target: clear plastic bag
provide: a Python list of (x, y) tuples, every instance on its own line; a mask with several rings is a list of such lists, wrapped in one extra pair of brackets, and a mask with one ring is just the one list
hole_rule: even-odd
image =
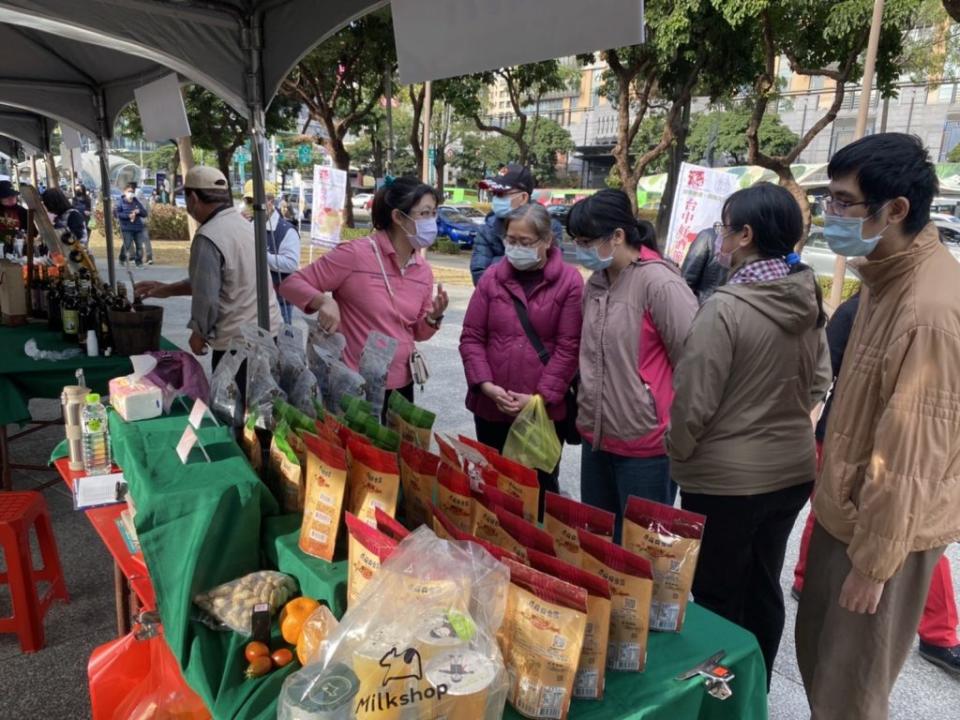
[(337, 360), (330, 365), (327, 385), (322, 388), (325, 406), (331, 413), (338, 414), (341, 398), (346, 395), (365, 397), (365, 381), (362, 375), (352, 370), (341, 361)]
[(562, 449), (553, 421), (549, 418), (543, 398), (539, 395), (534, 395), (528, 403), (520, 412), (512, 424), (502, 454), (506, 457), (529, 467), (536, 468), (545, 472), (552, 472), (560, 460)]
[(278, 719), (287, 720), (304, 717), (355, 718), (366, 720), (412, 716), (426, 720), (445, 718), (489, 720), (502, 717), (509, 681), (496, 639), (504, 614), (510, 573), (485, 550), (474, 543), (443, 540), (423, 526), (401, 542), (370, 581), (323, 646), (321, 659), (292, 675), (284, 682), (278, 706)]
[(361, 354), (359, 365), (359, 372), (366, 382), (366, 398), (372, 406), (371, 415), (379, 419), (383, 408), (388, 371), (395, 355), (398, 343), (396, 339), (379, 332), (375, 331), (369, 334)]
[(288, 393), (288, 400), (299, 410), (312, 418), (318, 418), (316, 401), (321, 399), (320, 386), (316, 377), (312, 370), (304, 366), (292, 388)]
[(279, 385), (284, 392), (291, 396), (297, 383), (303, 372), (308, 367), (304, 351), (304, 338), (302, 330), (290, 325), (284, 325), (278, 335), (277, 341), (279, 361)]
[(259, 416), (258, 427), (269, 430), (274, 427), (273, 406), (275, 400), (286, 400), (286, 394), (280, 387), (271, 371), (270, 360), (265, 354), (259, 352), (247, 358), (247, 369), (246, 373), (247, 383), (246, 401), (247, 409), (251, 411), (256, 410)]
[(236, 376), (243, 362), (246, 358), (245, 354), (239, 347), (231, 347), (222, 358), (211, 378), (209, 406), (218, 420), (225, 424), (236, 428), (243, 425), (245, 410)]
[(243, 328), (241, 332), (243, 340), (246, 346), (248, 356), (254, 356), (265, 355), (269, 362), (271, 375), (275, 377), (279, 374), (279, 349), (270, 332), (257, 326)]
[(194, 603), (216, 622), (211, 624), (219, 629), (229, 629), (244, 635), (250, 635), (252, 631), (252, 618), (255, 606), (266, 603), (269, 607), (271, 614), (276, 613), (297, 591), (296, 581), (288, 575), (274, 571), (258, 571), (218, 586), (194, 597)]

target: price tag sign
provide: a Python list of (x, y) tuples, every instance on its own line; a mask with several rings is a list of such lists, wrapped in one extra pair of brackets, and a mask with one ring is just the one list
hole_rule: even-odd
[(189, 416), (189, 423), (195, 430), (199, 430), (205, 417), (209, 411), (208, 406), (199, 398), (195, 400)]
[(187, 464), (188, 458), (192, 449), (198, 440), (193, 427), (189, 423), (183, 433), (176, 447), (177, 454), (183, 464)]

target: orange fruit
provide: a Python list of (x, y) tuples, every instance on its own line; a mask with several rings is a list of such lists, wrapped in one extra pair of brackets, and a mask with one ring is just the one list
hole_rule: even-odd
[(284, 640), (290, 644), (296, 644), (304, 623), (313, 611), (319, 607), (319, 603), (314, 599), (306, 597), (299, 597), (288, 602), (282, 610), (279, 619), (281, 634)]

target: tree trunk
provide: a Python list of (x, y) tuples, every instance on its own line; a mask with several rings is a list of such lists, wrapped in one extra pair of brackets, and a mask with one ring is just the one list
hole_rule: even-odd
[(346, 226), (351, 228), (355, 227), (352, 204), (352, 190), (349, 177), (350, 156), (341, 139), (334, 138), (325, 140), (325, 145), (333, 160), (335, 167), (346, 172), (347, 176), (345, 199), (345, 204), (343, 210), (343, 219)]
[[(179, 151), (179, 155), (181, 172), (185, 181), (188, 171), (194, 166), (192, 142), (190, 135), (177, 139), (177, 144)], [(188, 215), (188, 220), (189, 238), (193, 238), (199, 226), (193, 217)]]
[(435, 152), (434, 165), (436, 173), (436, 181), (435, 186), (442, 199), (444, 195), (445, 180), (444, 182), (444, 172), (446, 164), (446, 154), (438, 148)]
[(669, 228), (669, 221), (675, 197), (680, 169), (686, 153), (686, 145), (689, 132), (691, 101), (691, 97), (687, 96), (681, 115), (681, 119), (670, 154), (670, 159), (667, 180), (656, 218), (656, 231), (657, 237), (661, 242), (665, 241)]
[(803, 221), (803, 232), (800, 241), (795, 249), (798, 253), (802, 251), (807, 239), (811, 223), (811, 207), (805, 190), (796, 181), (789, 166), (784, 165), (778, 168), (774, 169), (778, 176), (780, 185), (788, 190), (796, 200), (801, 210)]
[(229, 185), (230, 183), (230, 168), (233, 151), (232, 149), (218, 149), (216, 153), (218, 169), (222, 172), (227, 179)]
[(630, 139), (629, 134), (631, 122), (630, 113), (630, 82), (624, 80), (621, 76), (618, 80), (618, 138), (612, 152), (621, 181), (623, 190), (629, 197), (633, 213), (636, 214), (638, 210), (637, 201), (637, 191), (638, 177), (632, 170), (630, 160)]
[(518, 147), (518, 164), (522, 166), (527, 166), (530, 152), (530, 145), (521, 137), (514, 139)]

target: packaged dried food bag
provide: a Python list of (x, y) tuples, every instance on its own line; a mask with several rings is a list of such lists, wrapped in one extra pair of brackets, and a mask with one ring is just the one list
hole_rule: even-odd
[(556, 427), (549, 417), (542, 395), (533, 395), (531, 399), (518, 415), (511, 425), (503, 450), (502, 455), (528, 466), (549, 473), (555, 469), (561, 457), (562, 446), (556, 432)]
[(329, 561), (333, 560), (347, 486), (347, 459), (344, 449), (311, 435), (304, 435), (306, 450), (306, 489), (304, 505), (304, 515), (298, 545), (306, 554)]
[(702, 515), (632, 496), (628, 500), (624, 517), (622, 546), (648, 559), (653, 567), (653, 595), (651, 609), (651, 630), (678, 632), (682, 629), (687, 604), (695, 573), (706, 517)]
[(285, 422), (281, 421), (275, 428), (269, 452), (270, 475), (274, 480), (283, 510), (288, 513), (302, 512), (304, 499), (303, 469), (297, 456), (290, 444), (290, 438), (296, 434), (290, 432), (289, 428)]
[(358, 363), (358, 372), (364, 378), (366, 387), (366, 398), (372, 405), (371, 415), (380, 418), (383, 407), (388, 371), (397, 350), (398, 341), (394, 338), (377, 331), (372, 331), (368, 335)]
[(548, 491), (545, 495), (544, 522), (544, 529), (554, 537), (558, 558), (579, 568), (581, 555), (577, 530), (583, 530), (610, 540), (614, 534), (615, 514), (562, 496)]
[(277, 612), (297, 591), (296, 581), (286, 574), (274, 571), (258, 571), (218, 586), (195, 596), (194, 601), (198, 606), (223, 627), (248, 636), (252, 633), (252, 619), (255, 605), (268, 604), (271, 613)]
[(437, 481), (438, 485), (437, 495), (439, 507), (457, 528), (463, 532), (470, 532), (470, 527), (473, 510), (473, 501), (468, 476), (446, 463), (441, 463), (438, 469)]
[(278, 332), (276, 340), (278, 355), (279, 372), (278, 376), (279, 384), (283, 391), (292, 397), (293, 390), (302, 372), (308, 368), (304, 348), (305, 344), (303, 331), (299, 328), (285, 323)]
[(246, 405), (248, 409), (257, 408), (266, 430), (273, 427), (276, 421), (273, 417), (273, 404), (276, 399), (286, 399), (286, 394), (277, 383), (270, 357), (262, 352), (257, 348), (256, 352), (247, 356), (246, 363)]
[(327, 373), (327, 385), (322, 386), (323, 395), (325, 407), (331, 412), (336, 412), (344, 395), (357, 396), (365, 396), (365, 380), (359, 373), (351, 369), (340, 360), (335, 360), (329, 366)]
[(399, 462), (404, 514), (407, 525), (414, 529), (422, 524), (430, 524), (431, 520), (429, 505), (433, 501), (434, 489), (437, 483), (437, 474), (439, 466), (443, 461), (437, 456), (408, 442), (403, 442), (400, 449)]
[(316, 433), (316, 420), (293, 405), (281, 399), (276, 399), (273, 404), (273, 411), (275, 422), (285, 421), (290, 428), (297, 433), (301, 432)]
[(612, 670), (633, 671), (643, 671), (645, 667), (650, 625), (650, 602), (653, 591), (653, 579), (650, 564), (646, 559), (606, 540), (584, 531), (579, 531), (583, 569), (607, 580), (610, 585), (612, 609), (607, 661), (607, 668)]
[[(285, 682), (278, 705), (278, 718), (356, 718), (360, 720), (405, 720), (409, 718), (496, 720), (502, 716), (508, 680), (496, 639), (503, 616), (509, 574), (506, 568), (475, 544), (440, 539), (427, 528), (421, 527), (399, 544), (339, 624), (328, 636), (317, 662), (291, 675)], [(442, 592), (423, 594), (418, 601), (404, 600), (410, 587), (432, 587), (437, 580), (442, 580)], [(399, 598), (394, 602), (385, 602), (384, 598)]]
[(386, 415), (387, 425), (401, 436), (402, 440), (410, 443), (422, 449), (429, 450), (431, 445), (432, 429), (436, 419), (436, 414), (414, 404), (398, 393), (394, 392), (390, 394), (387, 404), (387, 411)]
[(496, 511), (496, 507), (501, 507), (517, 516), (521, 515), (523, 508), (521, 501), (489, 485), (484, 485), (478, 490), (473, 491), (473, 512), (470, 529), (472, 535), (507, 550), (526, 563), (526, 547), (501, 527)]
[(261, 474), (263, 467), (263, 457), (262, 446), (256, 432), (256, 425), (257, 415), (255, 411), (247, 415), (249, 416), (244, 424), (240, 442), (241, 446), (255, 473)]
[(375, 511), (375, 522), (377, 530), (386, 535), (399, 542), (409, 535), (410, 531), (392, 517), (388, 515), (378, 508)]
[(534, 549), (549, 555), (556, 556), (555, 544), (550, 534), (531, 523), (501, 507), (496, 507), (495, 512), (502, 528), (518, 542), (528, 549)]
[(565, 719), (568, 714), (586, 629), (588, 595), (586, 590), (507, 559), (503, 564), (510, 570), (510, 585), (507, 594), (507, 608), (498, 638), (510, 678), (508, 700), (522, 716), (537, 719)]
[(468, 437), (461, 434), (458, 437), (460, 442), (478, 451), (486, 458), (488, 462), (492, 462), (494, 457), (500, 456), (500, 453), (496, 449), (484, 444), (477, 440)]
[(601, 700), (603, 696), (612, 607), (610, 586), (607, 580), (563, 561), (536, 551), (529, 551), (529, 564), (535, 569), (566, 581), (587, 591), (587, 618), (583, 644), (573, 689), (574, 698)]
[(348, 553), (347, 606), (353, 606), (364, 590), (397, 545), (396, 541), (363, 521), (351, 513), (346, 512), (346, 523), (349, 536)]
[(348, 395), (343, 395), (340, 399), (340, 407), (347, 418), (354, 414), (358, 414), (372, 415), (372, 406), (370, 402), (364, 398)]
[(362, 521), (372, 526), (376, 525), (374, 513), (377, 507), (391, 516), (395, 516), (400, 484), (399, 471), (396, 455), (376, 448), (370, 445), (350, 439), (347, 446), (349, 473), (350, 510)]
[(434, 435), (439, 450), (439, 454), (443, 461), (458, 469), (462, 469), (462, 462), (460, 456), (449, 441), (437, 432)]
[(244, 420), (244, 405), (241, 395), (241, 391), (237, 382), (237, 374), (246, 357), (242, 349), (232, 346), (224, 355), (211, 376), (209, 405), (216, 418), (221, 422), (231, 427), (240, 427)]
[(440, 538), (468, 542), (473, 542), (481, 546), (497, 559), (502, 561), (505, 557), (518, 562), (526, 563), (526, 549), (519, 546), (523, 553), (522, 556), (514, 553), (503, 547), (474, 535), (460, 531), (453, 524), (437, 506), (431, 503), (430, 507), (434, 531)]
[(490, 461), (492, 465), (498, 474), (496, 482), (498, 488), (522, 501), (523, 505), (523, 516), (529, 523), (537, 520), (540, 492), (540, 487), (536, 471), (502, 456), (493, 456)]

